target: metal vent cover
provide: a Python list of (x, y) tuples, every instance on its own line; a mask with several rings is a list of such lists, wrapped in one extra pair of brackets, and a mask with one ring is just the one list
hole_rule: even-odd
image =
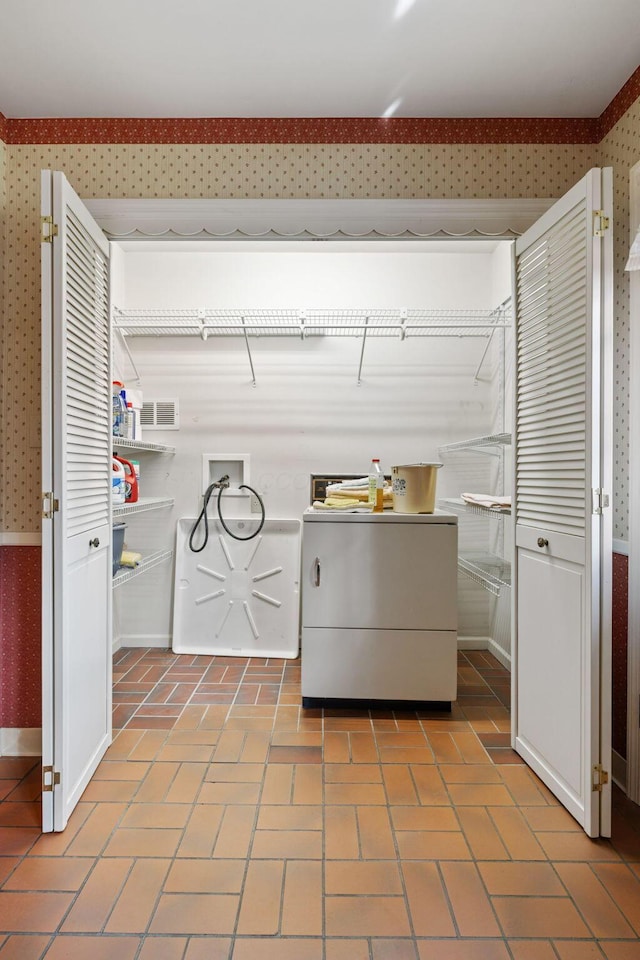
[(160, 399), (156, 400), (147, 400), (143, 402), (140, 419), (141, 427), (145, 430), (175, 430), (179, 429), (179, 403), (177, 399)]

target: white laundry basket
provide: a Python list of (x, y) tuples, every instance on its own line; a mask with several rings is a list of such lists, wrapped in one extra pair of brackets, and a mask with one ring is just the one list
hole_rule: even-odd
[(393, 511), (408, 514), (434, 513), (435, 506), (437, 471), (443, 463), (422, 463), (392, 466), (392, 477)]

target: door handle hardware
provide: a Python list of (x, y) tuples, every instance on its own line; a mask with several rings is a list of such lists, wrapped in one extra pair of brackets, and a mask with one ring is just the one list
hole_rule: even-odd
[(320, 560), (317, 556), (314, 561), (315, 571), (315, 576), (314, 583), (316, 587), (320, 587), (321, 571), (320, 564)]
[(544, 537), (540, 537), (537, 539), (537, 543), (538, 547), (543, 548), (548, 547), (548, 539), (542, 538)]
[(97, 548), (100, 544), (99, 538), (95, 537), (89, 541), (89, 546)]

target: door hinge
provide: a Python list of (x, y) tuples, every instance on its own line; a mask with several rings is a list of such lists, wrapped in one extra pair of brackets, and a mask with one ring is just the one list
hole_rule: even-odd
[(597, 792), (601, 792), (604, 786), (608, 784), (609, 780), (609, 776), (608, 772), (604, 770), (600, 764), (595, 764), (593, 767), (593, 774), (592, 791)]
[(53, 519), (53, 514), (59, 511), (59, 500), (55, 498), (53, 492), (42, 492), (42, 517), (48, 519)]
[(42, 792), (52, 792), (55, 786), (59, 785), (61, 781), (60, 774), (59, 772), (55, 771), (53, 766), (44, 766), (42, 770)]
[(593, 497), (593, 514), (602, 514), (604, 509), (609, 507), (609, 495), (601, 488), (597, 488), (592, 491)]
[(610, 223), (609, 217), (605, 215), (603, 210), (593, 210), (593, 237), (603, 237), (607, 229), (609, 229)]
[(47, 243), (52, 243), (54, 237), (58, 235), (58, 226), (53, 221), (53, 216), (41, 216), (41, 241)]

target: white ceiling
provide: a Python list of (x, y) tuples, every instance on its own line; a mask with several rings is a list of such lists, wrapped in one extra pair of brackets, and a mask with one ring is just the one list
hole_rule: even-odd
[(105, 4), (76, 0), (2, 0), (0, 7), (0, 111), (9, 118), (70, 117), (379, 117), (388, 114), (400, 117), (594, 117), (600, 114), (640, 63), (640, 0), (109, 0)]

